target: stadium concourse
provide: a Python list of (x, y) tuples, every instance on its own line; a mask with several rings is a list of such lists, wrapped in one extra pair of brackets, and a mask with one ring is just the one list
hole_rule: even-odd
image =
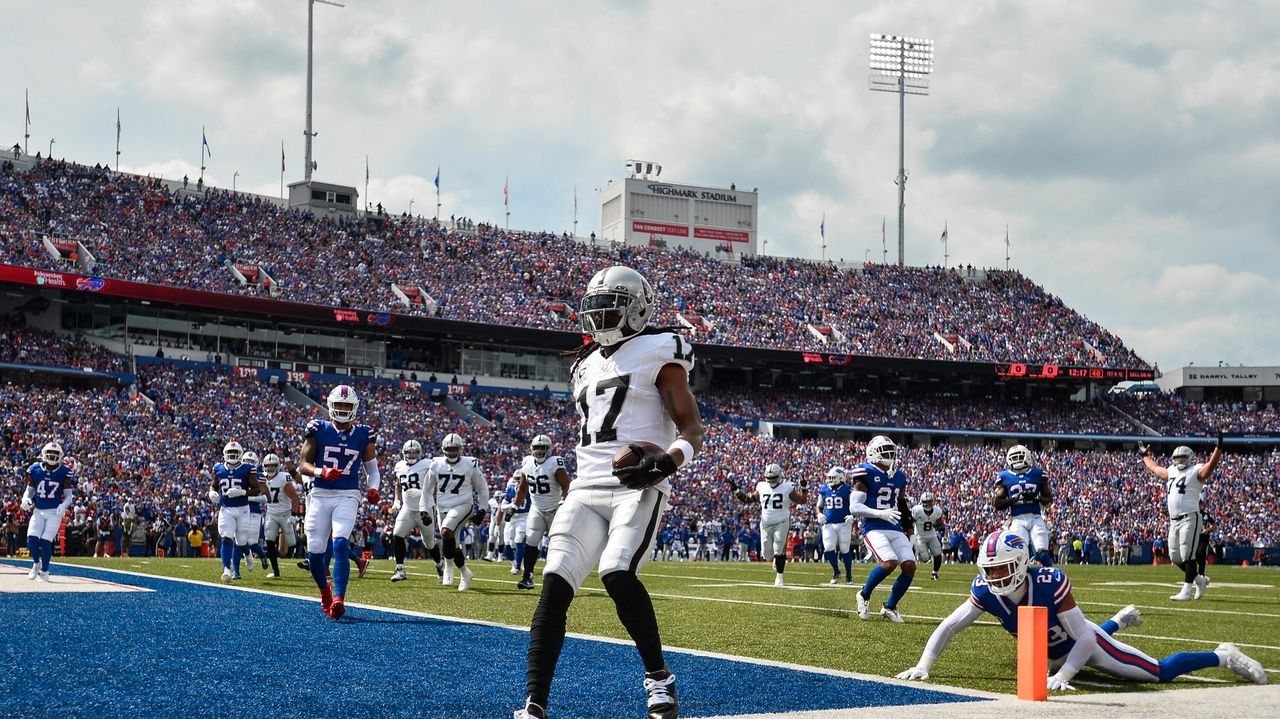
[[(698, 319), (698, 342), (737, 346), (816, 350), (893, 357), (1029, 362), (1138, 368), (1148, 366), (1117, 338), (1017, 272), (987, 270), (971, 277), (938, 268), (870, 266), (847, 269), (832, 264), (778, 257), (753, 257), (733, 265), (686, 251), (599, 247), (550, 233), (509, 232), (486, 224), (464, 232), (406, 216), (330, 219), (280, 207), (268, 199), (218, 190), (171, 189), (159, 180), (46, 159), (24, 170), (6, 160), (0, 173), (0, 263), (51, 270), (71, 270), (70, 256), (54, 258), (43, 244), (44, 236), (80, 243), (94, 257), (93, 275), (226, 293), (256, 293), (309, 304), (414, 313), (435, 312), (444, 319), (576, 330), (572, 307), (589, 277), (602, 266), (627, 263), (653, 279), (659, 297), (657, 323), (679, 325), (678, 313)], [(436, 303), (404, 307), (389, 287), (392, 281), (422, 288)], [(241, 284), (231, 271), (233, 265), (262, 268), (270, 284)], [(567, 312), (548, 311), (564, 302)]]

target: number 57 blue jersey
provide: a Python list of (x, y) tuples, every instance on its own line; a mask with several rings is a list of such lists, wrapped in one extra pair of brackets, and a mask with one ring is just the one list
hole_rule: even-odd
[(335, 480), (313, 479), (314, 489), (359, 490), (359, 479), (366, 447), (376, 444), (376, 436), (368, 425), (355, 424), (341, 431), (331, 421), (316, 419), (309, 422), (305, 430), (305, 437), (314, 438), (316, 449), (314, 463), (317, 467), (341, 469), (342, 475)]

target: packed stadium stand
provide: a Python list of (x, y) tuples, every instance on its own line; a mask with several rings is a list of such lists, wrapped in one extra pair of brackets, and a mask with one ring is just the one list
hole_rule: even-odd
[[(282, 207), (268, 199), (212, 189), (171, 189), (159, 180), (112, 172), (108, 169), (46, 160), (25, 171), (6, 162), (0, 174), (0, 262), (49, 270), (82, 270), (85, 274), (224, 293), (255, 294), (317, 305), (432, 315), (455, 320), (567, 330), (576, 330), (573, 309), (587, 280), (601, 265), (630, 264), (651, 279), (658, 293), (658, 323), (686, 328), (699, 343), (912, 358), (1029, 362), (1112, 367), (1147, 367), (1122, 341), (1015, 271), (962, 272), (937, 268), (871, 266), (851, 268), (785, 257), (748, 257), (736, 265), (685, 251), (597, 246), (557, 234), (506, 231), (484, 223), (464, 232), (407, 217), (329, 219)], [(67, 250), (50, 251), (44, 242), (51, 237)]]

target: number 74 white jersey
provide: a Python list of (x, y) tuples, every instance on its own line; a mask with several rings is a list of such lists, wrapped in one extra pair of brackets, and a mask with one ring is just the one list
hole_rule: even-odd
[(442, 515), (451, 509), (487, 502), (489, 492), (487, 483), (475, 457), (463, 456), (455, 463), (449, 463), (443, 455), (432, 459), (428, 472), (427, 486), (423, 489), (430, 492), (435, 496), (438, 509)]
[[(660, 332), (635, 336), (623, 342), (607, 357), (598, 350), (579, 363), (571, 380), (573, 397), (580, 419), (579, 444), (577, 450), (577, 476), (573, 479), (574, 486), (618, 485), (618, 480), (612, 476), (612, 456), (629, 443), (644, 441), (666, 448), (674, 441), (677, 433), (674, 423), (667, 413), (656, 386), (657, 375), (667, 364), (676, 364), (691, 372), (694, 363), (693, 346), (688, 340), (673, 332)], [(669, 483), (665, 480), (657, 485), (664, 492), (669, 491)]]
[(540, 463), (532, 455), (525, 457), (518, 473), (525, 477), (529, 495), (533, 505), (540, 511), (549, 512), (555, 510), (562, 498), (562, 489), (556, 478), (557, 471), (565, 469), (563, 458), (555, 455), (548, 456)]

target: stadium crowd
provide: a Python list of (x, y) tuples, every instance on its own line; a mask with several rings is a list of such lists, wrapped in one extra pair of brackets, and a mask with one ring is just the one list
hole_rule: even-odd
[(1174, 393), (1149, 393), (1144, 395), (1122, 394), (1111, 396), (1109, 400), (1124, 411), (1160, 433), (1168, 435), (1209, 435), (1220, 429), (1233, 434), (1267, 433), (1280, 433), (1280, 408), (1276, 403), (1264, 404), (1253, 402), (1191, 402)]
[(1016, 433), (1035, 432), (1041, 433), (1133, 435), (1141, 433), (1139, 428), (1104, 403), (1025, 399), (1003, 400), (993, 398), (859, 394), (838, 394), (832, 391), (771, 388), (756, 390), (724, 386), (698, 397), (703, 403), (730, 417), (790, 422), (938, 429), (995, 431)]
[(0, 344), (0, 362), (94, 370), (108, 372), (124, 372), (126, 368), (122, 358), (80, 336), (63, 334), (26, 326), (20, 322), (9, 320), (0, 320), (0, 334), (5, 338)]
[[(269, 199), (213, 189), (172, 191), (158, 180), (48, 159), (25, 171), (6, 166), (0, 174), (0, 262), (65, 271), (69, 264), (45, 251), (39, 237), (47, 235), (81, 241), (93, 253), (95, 275), (219, 292), (262, 294), (311, 304), (438, 315), (448, 319), (576, 330), (572, 308), (591, 274), (610, 263), (630, 264), (651, 279), (658, 294), (658, 323), (680, 326), (679, 312), (699, 328), (689, 333), (700, 342), (794, 350), (815, 350), (883, 356), (1141, 367), (1147, 366), (1117, 338), (1017, 272), (989, 270), (978, 276), (940, 268), (846, 267), (791, 258), (749, 256), (736, 265), (687, 251), (594, 246), (564, 235), (510, 231), (481, 223), (463, 231), (406, 216), (332, 219), (282, 208)], [(423, 288), (434, 302), (405, 307), (391, 290), (391, 282)], [(259, 267), (272, 283), (242, 285), (231, 272), (232, 265)]]
[[(225, 368), (191, 369), (163, 365), (142, 367), (138, 378), (143, 396), (116, 389), (10, 384), (0, 387), (0, 412), (13, 419), (0, 432), (0, 527), (22, 527), (26, 517), (19, 508), (24, 471), (45, 441), (57, 439), (78, 465), (81, 484), (68, 521), (69, 535), (92, 539), (142, 536), (146, 544), (182, 552), (178, 539), (198, 527), (204, 537), (214, 536), (213, 509), (204, 498), (212, 465), (220, 459), (222, 444), (233, 438), (262, 456), (271, 451), (294, 462), (303, 425), (321, 410), (294, 405), (276, 386), (233, 374)], [(550, 434), (556, 450), (571, 460), (578, 430), (575, 411), (569, 401), (474, 392), (462, 398), (468, 408), (493, 422), (466, 421), (410, 384), (357, 382), (363, 420), (376, 428), (386, 478), (404, 440), (416, 436), (431, 452), (446, 432), (459, 432), (482, 464), (492, 490), (502, 489), (534, 433)], [(781, 463), (790, 477), (818, 482), (830, 465), (853, 465), (863, 456), (860, 444), (830, 440), (791, 441), (753, 434), (730, 423), (708, 417), (708, 437), (704, 450), (681, 472), (666, 523), (673, 538), (713, 535), (712, 545), (750, 531), (759, 509), (735, 501), (727, 481), (749, 489), (769, 461)], [(1039, 455), (1059, 498), (1048, 516), (1060, 542), (1078, 539), (1102, 545), (1122, 539), (1130, 546), (1162, 540), (1166, 525), (1162, 484), (1148, 475), (1134, 453), (1061, 449)], [(1002, 451), (994, 447), (942, 444), (902, 449), (901, 465), (910, 479), (909, 494), (933, 491), (947, 510), (948, 535), (958, 531), (962, 543), (998, 525), (1003, 519), (987, 502), (994, 474), (1003, 467)], [(1218, 517), (1218, 540), (1230, 544), (1278, 543), (1274, 517), (1280, 515), (1280, 455), (1230, 453), (1207, 488), (1208, 509)], [(370, 549), (390, 524), (390, 495), (379, 506), (363, 508), (358, 531)], [(818, 526), (811, 506), (795, 511), (796, 536), (812, 536)], [(312, 387), (311, 396), (320, 397), (324, 388)]]

